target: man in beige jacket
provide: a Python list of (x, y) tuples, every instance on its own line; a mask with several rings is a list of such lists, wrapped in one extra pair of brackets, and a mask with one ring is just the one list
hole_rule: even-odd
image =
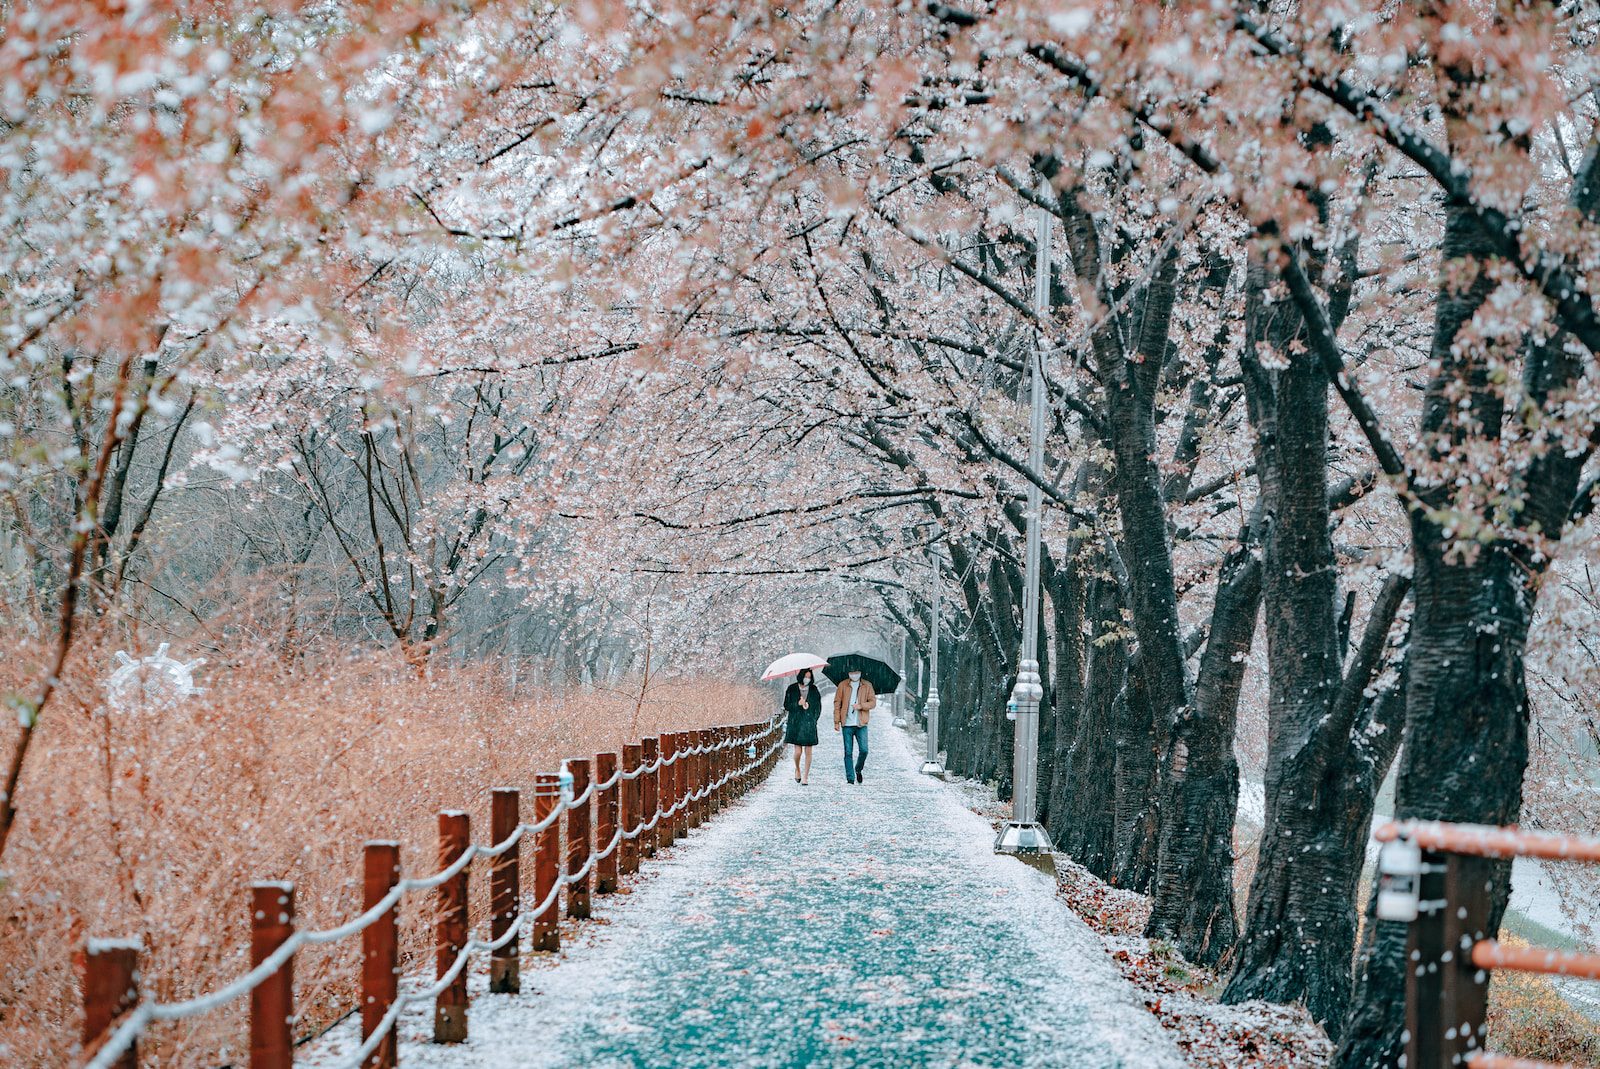
[(863, 769), (868, 753), (868, 725), (870, 714), (876, 703), (876, 695), (871, 683), (862, 679), (860, 671), (853, 671), (837, 687), (834, 698), (834, 721), (836, 730), (843, 733), (845, 773), (847, 783), (858, 784), (863, 781)]

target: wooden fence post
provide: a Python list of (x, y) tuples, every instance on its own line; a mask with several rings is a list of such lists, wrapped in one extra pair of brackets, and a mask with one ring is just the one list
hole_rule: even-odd
[[(595, 847), (597, 852), (612, 844), (618, 833), (618, 793), (621, 780), (597, 792), (596, 804)], [(605, 857), (597, 859), (595, 874), (595, 894), (610, 894), (616, 891), (618, 884), (619, 856), (622, 840), (618, 840), (614, 848)], [(610, 752), (595, 755), (594, 773), (597, 782), (605, 782), (618, 774), (618, 754)]]
[[(520, 911), (521, 894), (520, 881), (521, 841), (492, 860), (490, 878), (490, 940), (501, 940), (517, 921)], [(520, 991), (520, 938), (519, 934), (491, 953), (489, 991), (496, 993), (516, 993)], [(520, 820), (520, 793), (515, 789), (502, 787), (493, 790), (491, 798), (491, 846), (501, 843), (516, 833)]]
[[(644, 773), (640, 778), (641, 791), (640, 802), (641, 823), (647, 823), (658, 816), (660, 805), (660, 770)], [(660, 831), (658, 823), (649, 832), (641, 834), (638, 840), (638, 848), (642, 858), (654, 857), (660, 838)], [(646, 737), (641, 740), (641, 759), (645, 765), (655, 764), (660, 754), (658, 737)]]
[[(444, 977), (466, 946), (470, 936), (468, 910), (469, 865), (439, 886), (437, 896), (436, 945), (436, 979)], [(467, 1040), (467, 973), (463, 968), (456, 977), (436, 998), (433, 1037), (434, 1043), (459, 1043)], [(438, 819), (438, 863), (442, 869), (455, 863), (471, 846), (469, 814), (461, 811), (447, 810), (440, 813)]]
[[(686, 800), (680, 837), (686, 837), (688, 831), (699, 825), (699, 803), (691, 799), (699, 784), (699, 763), (702, 755), (690, 754), (684, 760), (685, 774), (682, 793)], [(687, 752), (699, 746), (699, 731), (688, 731), (683, 734), (683, 744)]]
[[(590, 894), (592, 873), (577, 878), (588, 862), (592, 848), (590, 840), (593, 798), (568, 810), (567, 839), (567, 867), (569, 883), (567, 891), (568, 915), (574, 918), (587, 918), (591, 916), (591, 903)], [(582, 758), (567, 760), (566, 765), (573, 778), (572, 790), (574, 798), (583, 795), (590, 785), (590, 760)]]
[[(641, 800), (642, 775), (631, 779), (624, 779), (621, 784), (621, 826), (624, 833), (638, 829), (643, 819)], [(620, 847), (619, 874), (631, 876), (639, 872), (640, 838), (637, 834), (634, 838), (624, 838)], [(622, 752), (622, 769), (627, 773), (633, 773), (639, 769), (642, 759), (642, 746), (637, 743), (625, 743)]]
[(738, 768), (739, 759), (733, 747), (738, 733), (736, 728), (725, 727), (722, 731), (724, 745), (721, 751), (721, 770), (718, 778), (728, 777), (719, 793), (719, 808), (727, 808), (732, 801), (735, 785), (731, 774)]
[(1440, 964), (1442, 1005), (1440, 1015), (1445, 1026), (1443, 1066), (1467, 1065), (1470, 1054), (1483, 1050), (1487, 1027), (1489, 972), (1478, 968), (1470, 959), (1473, 945), (1490, 937), (1487, 927), (1490, 911), (1493, 870), (1497, 864), (1511, 865), (1509, 861), (1447, 853), (1445, 860), (1443, 899), (1448, 903), (1443, 920), (1443, 943), (1450, 956)]
[[(292, 954), (275, 972), (252, 991), (250, 997), (250, 1019), (251, 1069), (292, 1069), (293, 983), (293, 958)], [(256, 882), (251, 885), (251, 968), (257, 967), (293, 935), (295, 916), (294, 886), (291, 882)]]
[[(728, 759), (733, 736), (732, 730), (727, 727), (719, 727), (714, 734), (718, 744), (717, 757), (714, 767), (715, 778), (722, 782), (731, 769)], [(720, 812), (728, 806), (729, 784), (723, 781), (713, 796), (714, 812)]]
[(708, 793), (706, 801), (706, 815), (709, 820), (719, 809), (718, 798), (719, 790), (715, 785), (720, 776), (719, 768), (722, 757), (720, 729), (714, 728), (706, 730), (707, 745), (713, 747), (707, 758), (707, 783)]
[[(732, 789), (733, 797), (737, 798), (743, 795), (748, 772), (743, 771), (744, 767), (748, 760), (747, 753), (747, 744), (741, 744), (732, 749), (731, 756), (735, 768), (741, 770), (732, 782)], [(742, 725), (735, 731), (741, 738), (751, 733), (748, 725)]]
[[(361, 1000), (362, 1038), (364, 1043), (378, 1029), (398, 995), (398, 907), (398, 902), (362, 931), (362, 961)], [(369, 841), (364, 847), (363, 912), (372, 909), (389, 894), (400, 878), (400, 845), (393, 841)], [(397, 1056), (397, 1021), (363, 1063), (363, 1069), (395, 1069)]]
[[(91, 1056), (109, 1036), (119, 1018), (138, 1004), (139, 958), (142, 948), (138, 940), (116, 939), (91, 939), (86, 942), (83, 988), (84, 1011), (83, 1044), (85, 1055)], [(138, 1069), (137, 1039), (112, 1063), (112, 1069)]]
[(1444, 886), (1442, 858), (1435, 852), (1424, 849), (1418, 887), (1420, 904), (1418, 916), (1410, 924), (1407, 947), (1406, 978), (1406, 1063), (1409, 1069), (1444, 1069), (1449, 1064), (1443, 1053), (1445, 1027), (1442, 1015), (1440, 960), (1444, 952), (1445, 908), (1439, 904), (1443, 900)]
[(664, 732), (659, 736), (661, 766), (659, 785), (659, 805), (662, 815), (657, 827), (657, 849), (669, 847), (676, 836), (672, 826), (677, 814), (670, 817), (665, 814), (675, 803), (677, 796), (676, 785), (680, 763), (675, 761), (668, 763), (676, 753), (677, 736), (670, 732)]
[[(711, 753), (701, 753), (694, 758), (695, 773), (694, 788), (701, 796), (694, 806), (694, 826), (704, 825), (709, 816), (709, 792), (711, 761)], [(705, 729), (700, 729), (694, 732), (695, 745), (703, 749), (711, 742), (711, 732)]]
[[(693, 764), (694, 758), (685, 756), (676, 765), (678, 770), (675, 780), (675, 801), (681, 803), (681, 807), (673, 825), (674, 838), (679, 839), (687, 838), (692, 807), (689, 798), (693, 790)], [(693, 732), (680, 732), (675, 734), (675, 744), (680, 751), (686, 751), (693, 747)]]
[(717, 811), (717, 790), (715, 786), (719, 774), (718, 769), (722, 751), (716, 748), (719, 742), (719, 735), (716, 727), (704, 730), (705, 743), (709, 751), (705, 757), (705, 781), (706, 797), (704, 801), (703, 821), (709, 821)]
[[(533, 921), (530, 946), (534, 951), (558, 951), (560, 946), (559, 927), (560, 897), (551, 898), (558, 884), (560, 865), (560, 821), (558, 817), (535, 837), (535, 906), (550, 903)], [(553, 773), (539, 773), (535, 781), (535, 823), (543, 821), (556, 811), (559, 801), (559, 776)]]
[(760, 772), (759, 767), (744, 767), (753, 764), (755, 759), (750, 756), (752, 741), (755, 748), (755, 752), (758, 756), (764, 743), (764, 735), (758, 729), (758, 725), (746, 725), (745, 734), (751, 737), (751, 741), (741, 747), (737, 757), (743, 770), (739, 778), (739, 794), (742, 796), (748, 792), (757, 780)]

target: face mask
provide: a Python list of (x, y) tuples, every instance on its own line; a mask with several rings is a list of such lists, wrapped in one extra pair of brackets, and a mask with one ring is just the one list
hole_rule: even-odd
[(850, 672), (850, 679), (853, 681), (859, 681), (861, 677), (861, 673), (857, 672)]

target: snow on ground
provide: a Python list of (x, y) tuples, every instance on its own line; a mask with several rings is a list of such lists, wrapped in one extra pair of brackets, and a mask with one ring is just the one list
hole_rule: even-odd
[(1142, 937), (1150, 913), (1148, 897), (1110, 886), (1062, 855), (1058, 859), (1061, 894), (1071, 908), (1102, 936), (1104, 943), (1122, 974), (1141, 991), (1144, 1005), (1169, 1030), (1191, 1066), (1201, 1069), (1243, 1069), (1250, 1066), (1277, 1069), (1321, 1069), (1332, 1052), (1331, 1044), (1303, 1008), (1279, 1005), (1257, 1000), (1230, 1006), (1216, 1001), (1222, 978), (1185, 960), (1171, 947)]
[[(1082, 919), (1098, 936), (1119, 972), (1137, 989), (1142, 1004), (1167, 1030), (1188, 1065), (1200, 1069), (1321, 1069), (1331, 1055), (1332, 1045), (1304, 1009), (1256, 1001), (1227, 1006), (1216, 1001), (1222, 978), (1185, 960), (1170, 947), (1141, 936), (1151, 909), (1147, 896), (1108, 885), (1064, 855), (1057, 855), (1058, 892), (1074, 917)], [(948, 776), (946, 790), (994, 828), (1009, 816), (1010, 805), (997, 802), (993, 787), (975, 780)], [(1245, 816), (1251, 795), (1249, 780), (1241, 784), (1240, 813)], [(918, 752), (924, 752), (926, 736), (913, 726), (911, 743)], [(1257, 781), (1254, 794), (1259, 811), (1264, 810), (1262, 786)]]
[[(426, 1042), (431, 1015), (425, 1010), (403, 1020), (401, 1064), (426, 1069), (562, 1066), (1069, 1066), (1075, 1069), (1165, 1069), (1185, 1064), (1176, 1047), (1108, 957), (1100, 939), (1058, 898), (1052, 879), (1014, 860), (994, 856), (990, 825), (944, 785), (920, 774), (904, 734), (886, 723), (871, 728), (872, 753), (864, 786), (844, 785), (839, 737), (825, 730), (809, 786), (795, 783), (786, 760), (758, 791), (652, 863), (632, 894), (598, 899), (598, 922), (584, 925), (559, 956), (525, 955), (522, 995), (489, 995), (476, 975), (468, 1044), (447, 1049)], [(356, 1042), (353, 1022), (331, 1032), (305, 1064), (335, 1066)]]

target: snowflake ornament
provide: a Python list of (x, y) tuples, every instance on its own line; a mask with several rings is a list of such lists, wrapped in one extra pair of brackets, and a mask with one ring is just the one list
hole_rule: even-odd
[(117, 713), (169, 710), (185, 698), (202, 692), (194, 683), (193, 670), (206, 662), (203, 657), (185, 663), (169, 656), (169, 643), (162, 642), (153, 655), (136, 659), (120, 649), (115, 655), (119, 665), (105, 681), (108, 705)]

